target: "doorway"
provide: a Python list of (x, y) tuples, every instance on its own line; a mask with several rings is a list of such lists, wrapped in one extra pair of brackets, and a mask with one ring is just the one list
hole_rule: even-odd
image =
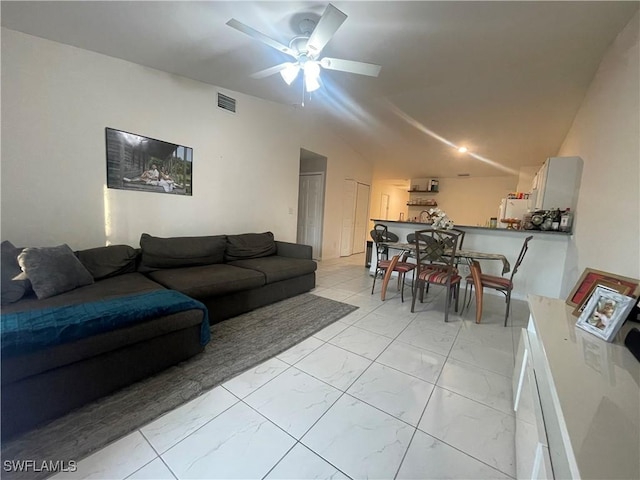
[(345, 179), (343, 187), (343, 202), (342, 206), (343, 210), (341, 234), (340, 255), (345, 256), (364, 252), (366, 247), (366, 232), (369, 204), (370, 186), (351, 179)]
[(312, 258), (319, 261), (322, 257), (322, 239), (323, 231), (326, 166), (327, 158), (304, 149), (300, 149), (300, 163), (297, 232), (296, 242), (312, 246)]

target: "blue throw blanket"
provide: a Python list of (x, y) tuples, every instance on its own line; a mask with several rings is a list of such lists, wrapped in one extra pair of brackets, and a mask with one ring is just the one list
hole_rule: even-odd
[(201, 328), (200, 341), (203, 346), (209, 342), (210, 336), (208, 313), (205, 305), (179, 292), (170, 290), (159, 290), (151, 292), (75, 305), (14, 313), (2, 314), (0, 319), (1, 331), (1, 350), (3, 356), (24, 353), (52, 346), (71, 342), (97, 334), (103, 333), (145, 321), (152, 318), (192, 309), (201, 309), (204, 314)]

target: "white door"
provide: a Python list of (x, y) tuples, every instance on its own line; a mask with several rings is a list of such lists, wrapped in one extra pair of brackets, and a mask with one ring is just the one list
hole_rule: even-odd
[(366, 243), (366, 230), (368, 223), (367, 219), (369, 207), (369, 185), (358, 183), (357, 186), (356, 202), (354, 231), (353, 238), (353, 246), (352, 253), (357, 254), (365, 251)]
[(343, 187), (342, 218), (340, 256), (350, 256), (353, 252), (353, 237), (355, 222), (356, 196), (356, 182), (353, 180), (345, 179)]
[(324, 174), (320, 173), (315, 173), (311, 174), (301, 173), (299, 179), (298, 223), (297, 242), (312, 246), (312, 258), (317, 259), (321, 258), (322, 244), (322, 235), (324, 200)]
[(389, 210), (389, 203), (390, 199), (388, 194), (382, 194), (381, 197), (380, 213), (380, 217), (379, 218), (386, 220), (388, 220)]

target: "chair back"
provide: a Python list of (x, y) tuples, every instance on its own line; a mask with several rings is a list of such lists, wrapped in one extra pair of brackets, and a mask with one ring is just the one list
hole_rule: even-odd
[(386, 225), (380, 224), (375, 224), (373, 229), (370, 233), (372, 239), (376, 244), (379, 243), (384, 242), (388, 234), (388, 229)]
[[(374, 229), (370, 231), (371, 238), (376, 245), (376, 261), (378, 262), (383, 259), (388, 259), (388, 247), (383, 242), (397, 242), (399, 239), (397, 235), (391, 232), (389, 232), (387, 226), (382, 224), (375, 224)], [(377, 262), (376, 267), (377, 269)]]
[(418, 271), (427, 266), (433, 264), (437, 264), (447, 266), (452, 271), (454, 270), (455, 258), (460, 234), (447, 230), (427, 229), (415, 232), (416, 248), (416, 258), (418, 267)]
[(528, 250), (528, 244), (530, 240), (532, 240), (533, 236), (528, 236), (525, 240), (517, 260), (515, 264), (511, 275), (512, 280), (516, 273), (524, 258), (524, 257)]
[(382, 224), (375, 224), (373, 229), (370, 233), (372, 239), (375, 243), (388, 242), (399, 242), (399, 237), (395, 234), (393, 232), (389, 232), (387, 226)]
[(462, 230), (454, 228), (453, 228), (446, 230), (458, 234), (458, 243), (457, 248), (458, 250), (462, 249), (465, 235), (465, 232)]
[(407, 233), (406, 239), (407, 243), (409, 243), (413, 244), (416, 242), (415, 237), (415, 233), (409, 233), (408, 235)]

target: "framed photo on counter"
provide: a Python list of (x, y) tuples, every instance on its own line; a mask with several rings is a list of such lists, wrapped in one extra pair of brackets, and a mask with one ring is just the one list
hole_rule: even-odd
[(615, 283), (610, 281), (604, 280), (598, 280), (591, 285), (587, 294), (583, 298), (581, 303), (577, 305), (573, 312), (572, 312), (574, 316), (579, 317), (581, 314), (596, 288), (597, 287), (601, 287), (611, 291), (614, 291), (623, 295), (629, 295), (633, 289), (633, 288), (627, 285), (620, 283)]
[(587, 302), (597, 285), (606, 282), (606, 286), (612, 289), (611, 285), (616, 285), (615, 291), (637, 297), (640, 292), (640, 280), (589, 268), (586, 268), (570, 293), (566, 300), (567, 304), (574, 307), (581, 307)]
[(608, 342), (612, 341), (635, 304), (635, 299), (608, 289), (598, 286), (594, 291), (586, 305), (577, 322), (576, 326)]

